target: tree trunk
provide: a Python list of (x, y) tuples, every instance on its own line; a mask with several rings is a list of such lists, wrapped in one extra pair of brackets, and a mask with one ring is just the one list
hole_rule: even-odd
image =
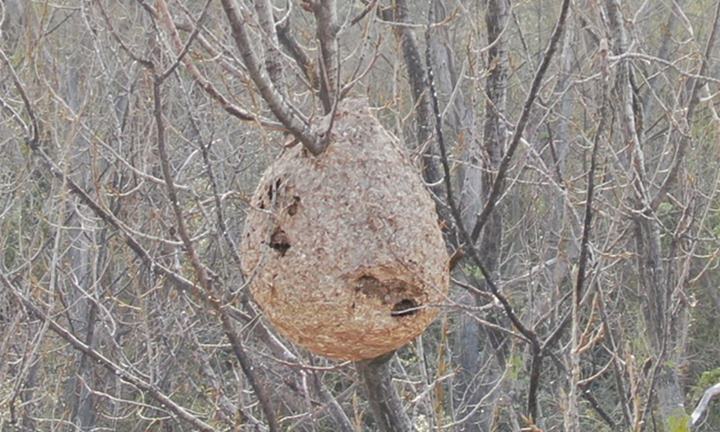
[[(68, 240), (73, 244), (70, 254), (73, 274), (69, 276), (65, 284), (68, 288), (66, 295), (70, 305), (68, 313), (75, 323), (76, 334), (85, 336), (83, 342), (91, 348), (95, 348), (95, 329), (97, 317), (95, 291), (97, 287), (94, 268), (96, 261), (95, 251), (105, 246), (96, 244), (96, 228), (87, 214), (77, 214), (87, 208), (78, 203), (72, 203), (67, 206), (67, 211), (71, 216), (69, 225), (73, 227)], [(89, 431), (95, 428), (96, 397), (90, 392), (96, 384), (92, 363), (84, 353), (78, 353), (77, 362), (77, 371), (72, 382), (70, 404), (73, 421), (82, 431)], [(64, 72), (64, 97), (69, 108), (78, 113), (83, 109), (82, 104), (84, 90), (81, 85), (83, 78), (82, 73), (71, 61)], [(83, 167), (77, 181), (86, 189), (93, 183), (90, 177), (90, 160), (88, 156), (88, 143), (81, 134), (76, 139), (69, 143), (66, 152), (68, 160), (76, 160), (78, 165)]]
[[(416, 147), (422, 149), (433, 137), (433, 119), (428, 92), (426, 71), (422, 61), (422, 56), (413, 30), (409, 27), (400, 25), (394, 27), (394, 34), (401, 46), (402, 56), (407, 69), (408, 77), (412, 95), (412, 100), (415, 107), (416, 129)], [(435, 145), (428, 145), (423, 154), (423, 163), (422, 168), (424, 180), (428, 183), (436, 185), (431, 188), (435, 196), (440, 197), (444, 196), (444, 186), (437, 181), (443, 177), (436, 157)], [(399, 23), (409, 23), (409, 10), (406, 0), (396, 0), (392, 9), (386, 9), (382, 18)]]
[(389, 363), (393, 357), (394, 353), (392, 353), (375, 359), (357, 362), (356, 367), (367, 392), (367, 397), (378, 429), (384, 432), (409, 432), (414, 430), (400, 398), (392, 382), (392, 377), (390, 372)]
[[(487, 64), (490, 71), (485, 86), (486, 96), (483, 141), (480, 149), (482, 169), (477, 205), (469, 207), (475, 208), (488, 199), (493, 182), (505, 150), (506, 139), (505, 116), (507, 93), (508, 65), (507, 45), (502, 34), (508, 21), (510, 6), (508, 0), (488, 0), (485, 18), (487, 29), (487, 43), (493, 45), (488, 51)], [(505, 366), (503, 341), (506, 336), (480, 326), (473, 320), (469, 320), (460, 335), (464, 338), (459, 344), (462, 373), (458, 393), (466, 395), (465, 408), (460, 410), (460, 417), (468, 416), (462, 427), (462, 431), (480, 431), (489, 430), (494, 409), (475, 409), (477, 405), (492, 385), (494, 379), (500, 376)], [(478, 249), (486, 269), (498, 280), (499, 263), (502, 246), (502, 213), (499, 209), (492, 213), (484, 229)], [(492, 361), (493, 355), (498, 367), (488, 369), (494, 376), (484, 376), (482, 380), (477, 376), (486, 360)], [(487, 302), (485, 298), (475, 295), (474, 302), (477, 307)], [(479, 183), (469, 172), (465, 179), (470, 185)], [(468, 215), (472, 225), (477, 217), (477, 211)], [(478, 382), (491, 383), (479, 386)]]
[[(671, 300), (672, 286), (666, 278), (667, 271), (663, 262), (660, 226), (650, 207), (649, 185), (646, 178), (646, 168), (635, 114), (633, 96), (631, 87), (632, 71), (628, 63), (624, 62), (619, 64), (615, 86), (616, 98), (619, 104), (624, 141), (629, 144), (628, 168), (633, 185), (635, 195), (633, 204), (636, 210), (634, 235), (637, 255), (637, 265), (641, 290), (645, 303), (643, 310), (651, 347), (655, 355), (655, 385), (657, 400), (657, 411), (662, 429), (668, 432), (672, 430), (672, 425), (687, 421), (688, 417), (684, 405), (684, 394), (675, 365), (679, 364), (685, 349), (678, 336), (676, 326), (677, 320), (673, 315)], [(626, 52), (628, 44), (626, 31), (623, 24), (620, 0), (606, 0), (609, 26), (614, 38), (614, 53), (621, 54)]]

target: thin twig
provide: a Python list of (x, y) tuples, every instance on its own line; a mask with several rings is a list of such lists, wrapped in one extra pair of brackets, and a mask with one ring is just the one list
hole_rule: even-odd
[(275, 416), (274, 409), (266, 387), (260, 383), (258, 374), (251, 362), (242, 342), (224, 308), (220, 299), (213, 295), (213, 282), (205, 267), (201, 263), (187, 230), (184, 217), (175, 188), (165, 144), (165, 129), (162, 111), (161, 95), (162, 77), (155, 74), (153, 85), (154, 112), (157, 137), (157, 144), (161, 167), (165, 181), (169, 200), (174, 214), (177, 227), (177, 232), (184, 245), (184, 250), (194, 270), (196, 278), (203, 289), (208, 303), (218, 314), (224, 331), (230, 342), (234, 352), (249, 383), (259, 401), (268, 422), (270, 431), (279, 431), (280, 427)]
[(58, 324), (32, 302), (20, 293), (20, 290), (13, 285), (4, 273), (0, 272), (0, 281), (17, 300), (23, 306), (36, 317), (48, 325), (52, 331), (79, 351), (91, 358), (115, 376), (133, 385), (151, 397), (156, 401), (185, 421), (202, 431), (213, 432), (215, 429), (172, 400), (155, 386), (132, 374), (120, 365), (116, 364), (106, 357), (81, 341), (72, 333)]

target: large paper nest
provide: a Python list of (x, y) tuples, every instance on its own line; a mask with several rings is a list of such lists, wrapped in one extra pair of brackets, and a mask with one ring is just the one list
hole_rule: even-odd
[(373, 358), (403, 346), (422, 332), (438, 313), (437, 305), (445, 298), (448, 288), (448, 258), (433, 203), (416, 170), (397, 142), (369, 112), (367, 100), (352, 99), (341, 102), (337, 110), (328, 149), (316, 158), (299, 145), (286, 150), (264, 173), (252, 200), (242, 239), (243, 271), (251, 280), (251, 292), (269, 320), (285, 337), (315, 353), (338, 359), (355, 360)]

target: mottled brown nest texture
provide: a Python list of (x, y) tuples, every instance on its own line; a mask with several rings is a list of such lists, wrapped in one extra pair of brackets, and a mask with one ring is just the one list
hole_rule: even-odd
[(251, 292), (267, 318), (285, 337), (312, 352), (336, 359), (356, 360), (373, 358), (403, 346), (421, 333), (438, 313), (437, 304), (445, 299), (448, 288), (448, 258), (433, 202), (413, 165), (397, 141), (370, 113), (366, 99), (348, 99), (339, 104), (327, 150), (318, 157), (312, 156), (300, 145), (286, 150), (265, 172), (253, 197), (242, 240), (243, 272), (251, 281)]

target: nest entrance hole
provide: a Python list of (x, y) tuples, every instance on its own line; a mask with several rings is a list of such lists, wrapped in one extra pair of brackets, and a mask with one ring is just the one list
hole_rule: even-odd
[(279, 227), (277, 227), (272, 234), (270, 239), (269, 246), (273, 249), (279, 252), (280, 256), (284, 257), (286, 253), (291, 247), (288, 237), (284, 230)]
[(393, 279), (388, 281), (382, 282), (375, 277), (370, 275), (362, 275), (355, 280), (355, 291), (361, 293), (367, 297), (379, 300), (386, 305), (392, 305), (391, 312), (391, 317), (401, 317), (410, 316), (416, 314), (420, 305), (417, 301), (409, 297), (415, 288), (402, 281)]
[(418, 304), (412, 299), (402, 299), (394, 305), (391, 312), (391, 316), (396, 317), (401, 317), (415, 315), (418, 311)]

